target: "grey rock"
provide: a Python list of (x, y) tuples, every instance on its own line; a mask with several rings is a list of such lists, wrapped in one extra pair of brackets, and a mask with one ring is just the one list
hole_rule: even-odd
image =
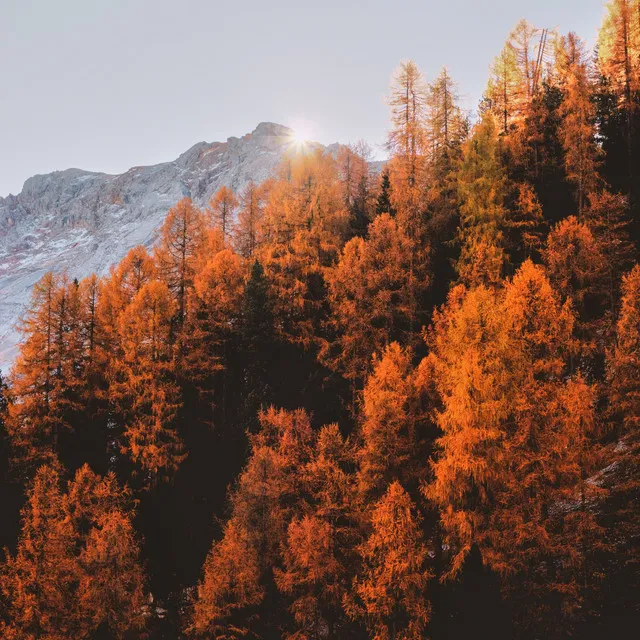
[(72, 277), (82, 278), (93, 273), (103, 275), (134, 246), (140, 244), (150, 246), (169, 208), (185, 196), (191, 197), (198, 206), (205, 206), (222, 184), (241, 192), (250, 180), (261, 182), (271, 175), (292, 142), (292, 130), (274, 123), (260, 123), (253, 132), (240, 138), (232, 137), (225, 142), (197, 143), (174, 161), (151, 166), (134, 167), (119, 176), (73, 169), (35, 176), (27, 180), (20, 195), (0, 198), (0, 368), (6, 371), (16, 354), (19, 335), (15, 326), (29, 299), (32, 286), (46, 271), (67, 272)]

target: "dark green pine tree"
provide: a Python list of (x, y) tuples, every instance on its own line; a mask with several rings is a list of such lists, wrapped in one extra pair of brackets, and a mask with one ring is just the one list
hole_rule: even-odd
[(385, 169), (382, 174), (381, 181), (380, 193), (377, 200), (376, 210), (376, 214), (379, 215), (383, 213), (388, 213), (393, 216), (395, 212), (392, 207), (390, 198), (392, 189), (389, 176), (389, 172)]
[(368, 209), (368, 204), (370, 196), (369, 192), (368, 177), (365, 173), (362, 177), (358, 185), (356, 196), (351, 204), (349, 208), (350, 218), (350, 230), (349, 237), (366, 237), (368, 228), (371, 221)]
[(277, 345), (271, 299), (269, 293), (269, 284), (262, 265), (257, 259), (252, 265), (250, 277), (245, 287), (242, 316), (241, 343), (243, 369), (242, 380), (242, 405), (240, 409), (241, 423), (251, 430), (258, 428), (257, 412), (268, 404), (272, 395), (270, 380), (271, 366)]
[[(599, 143), (604, 153), (601, 166), (601, 174), (612, 191), (626, 195), (629, 201), (630, 233), (636, 244), (640, 244), (640, 166), (640, 108), (635, 108), (630, 115), (620, 103), (620, 99), (606, 78), (600, 77), (598, 86), (594, 96)], [(640, 97), (633, 96), (636, 107), (640, 101)]]
[(2, 512), (0, 518), (0, 547), (14, 546), (20, 527), (20, 510), (23, 500), (24, 486), (20, 483), (15, 481), (15, 477), (12, 473), (11, 462), (11, 446), (9, 437), (5, 429), (5, 417), (8, 406), (7, 387), (0, 369), (0, 505), (2, 505)]

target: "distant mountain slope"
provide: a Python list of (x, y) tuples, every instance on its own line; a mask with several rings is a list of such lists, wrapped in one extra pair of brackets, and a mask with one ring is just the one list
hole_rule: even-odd
[(92, 273), (103, 274), (137, 244), (150, 245), (169, 208), (187, 195), (203, 207), (220, 186), (225, 185), (239, 191), (251, 180), (259, 182), (269, 177), (291, 143), (293, 132), (286, 127), (272, 123), (261, 123), (253, 132), (240, 138), (230, 137), (226, 142), (198, 143), (174, 161), (146, 167), (135, 167), (118, 176), (72, 169), (28, 178), (20, 195), (0, 199), (0, 366), (5, 372), (15, 355), (18, 338), (15, 326), (29, 298), (32, 285), (47, 271), (67, 271), (71, 277), (84, 277)]

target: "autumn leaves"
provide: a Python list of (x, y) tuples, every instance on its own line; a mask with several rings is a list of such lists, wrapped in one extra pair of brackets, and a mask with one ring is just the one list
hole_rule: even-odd
[[(205, 518), (189, 531), (186, 545), (201, 541), (192, 558), (191, 579), (180, 581), (174, 572), (164, 585), (157, 564), (147, 562), (156, 586), (160, 583), (173, 599), (174, 627), (200, 638), (370, 638), (396, 640), (446, 636), (451, 623), (444, 610), (454, 584), (465, 579), (470, 556), (485, 564), (508, 602), (516, 638), (575, 636), (603, 611), (602, 594), (632, 591), (636, 557), (638, 436), (640, 415), (640, 271), (636, 263), (638, 204), (632, 186), (615, 177), (621, 164), (633, 173), (637, 110), (637, 2), (615, 0), (603, 30), (598, 81), (577, 37), (550, 37), (540, 57), (534, 56), (541, 31), (520, 22), (493, 68), (480, 116), (474, 126), (460, 108), (456, 87), (446, 69), (428, 85), (413, 62), (401, 63), (391, 90), (391, 156), (380, 176), (370, 170), (366, 148), (342, 148), (333, 154), (311, 149), (285, 157), (276, 176), (237, 195), (224, 186), (203, 211), (186, 198), (169, 210), (152, 251), (136, 246), (106, 277), (75, 282), (49, 273), (36, 286), (24, 321), (24, 343), (8, 382), (6, 411), (2, 412), (12, 449), (14, 473), (29, 487), (16, 553), (9, 553), (3, 571), (3, 633), (10, 638), (92, 638), (99, 631), (123, 637), (150, 622), (139, 535), (134, 531), (135, 497), (147, 508), (168, 487), (179, 504), (154, 522), (142, 507), (136, 525), (154, 540), (198, 510)], [(226, 503), (217, 502), (206, 489), (222, 494), (230, 481)], [(185, 608), (184, 589), (197, 583)], [(635, 53), (622, 64), (625, 46)]]

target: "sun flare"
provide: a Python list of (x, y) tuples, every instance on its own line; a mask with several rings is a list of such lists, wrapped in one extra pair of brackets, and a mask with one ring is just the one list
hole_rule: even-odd
[(311, 137), (310, 133), (307, 129), (303, 128), (296, 128), (293, 132), (293, 140), (298, 144), (302, 144), (310, 141)]
[(301, 118), (298, 118), (290, 124), (291, 130), (291, 145), (299, 149), (305, 148), (307, 146), (314, 140), (314, 127), (307, 121)]

